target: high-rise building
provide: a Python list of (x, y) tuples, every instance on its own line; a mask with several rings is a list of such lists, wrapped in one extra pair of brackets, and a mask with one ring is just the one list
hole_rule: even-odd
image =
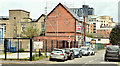
[(118, 25), (120, 25), (120, 0), (118, 3)]
[(84, 14), (87, 18), (89, 14), (90, 15), (94, 15), (94, 8), (91, 8), (87, 5), (83, 5), (82, 8), (71, 8), (72, 11), (76, 14), (78, 15), (76, 16), (82, 17), (83, 15)]

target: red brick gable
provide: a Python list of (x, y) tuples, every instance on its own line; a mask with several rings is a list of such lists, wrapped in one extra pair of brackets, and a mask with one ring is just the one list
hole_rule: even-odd
[(76, 19), (67, 11), (67, 8), (66, 10), (62, 4), (60, 4), (56, 6), (48, 15), (46, 19), (46, 24), (45, 28), (46, 30), (44, 31), (49, 32), (56, 32), (57, 30), (57, 22), (58, 24), (58, 32), (75, 32), (75, 23)]

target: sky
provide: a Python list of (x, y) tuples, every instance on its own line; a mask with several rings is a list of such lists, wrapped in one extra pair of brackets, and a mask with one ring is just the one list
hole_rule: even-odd
[(95, 10), (95, 15), (102, 16), (111, 16), (116, 24), (118, 21), (118, 1), (120, 1), (120, 0), (0, 0), (0, 16), (9, 16), (9, 10), (16, 9), (20, 9), (30, 12), (30, 18), (34, 19), (38, 19), (40, 16), (40, 15), (45, 13), (45, 8), (47, 5), (47, 13), (49, 13), (59, 2), (69, 7), (70, 8), (74, 8), (72, 7), (77, 8), (81, 8), (82, 6), (82, 5), (86, 4), (84, 5), (89, 5), (89, 6), (94, 8)]

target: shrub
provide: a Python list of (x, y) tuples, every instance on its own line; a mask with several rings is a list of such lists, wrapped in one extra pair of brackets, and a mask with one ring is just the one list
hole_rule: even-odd
[(25, 49), (21, 48), (20, 47), (19, 52), (24, 52), (24, 50)]

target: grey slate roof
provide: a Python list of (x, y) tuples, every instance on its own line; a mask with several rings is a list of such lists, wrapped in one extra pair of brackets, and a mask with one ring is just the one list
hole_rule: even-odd
[(60, 4), (64, 6), (64, 9), (65, 7), (67, 11), (70, 12), (73, 17), (79, 21), (82, 21), (78, 18), (80, 17), (76, 15), (71, 9), (66, 6), (62, 4)]

